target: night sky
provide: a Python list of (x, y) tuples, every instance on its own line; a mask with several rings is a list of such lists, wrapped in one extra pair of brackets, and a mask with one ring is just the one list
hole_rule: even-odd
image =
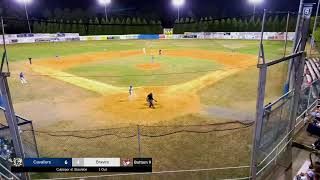
[[(111, 16), (142, 16), (158, 18), (162, 20), (166, 24), (172, 22), (177, 16), (177, 11), (172, 5), (170, 0), (112, 0), (109, 11)], [(253, 6), (248, 3), (247, 0), (186, 0), (186, 4), (181, 10), (181, 17), (202, 17), (206, 16), (219, 17), (229, 17), (242, 16), (250, 14), (253, 12)], [(75, 8), (89, 9), (103, 15), (104, 8), (99, 5), (96, 0), (33, 0), (33, 3), (29, 5), (30, 14), (34, 17), (40, 16), (44, 9), (49, 9), (53, 10), (57, 8), (65, 9), (64, 8), (76, 9)], [(257, 6), (257, 11), (262, 11), (262, 9), (266, 8), (273, 11), (297, 11), (300, 0), (265, 0), (262, 4)], [(17, 6), (16, 0), (0, 0), (0, 1), (11, 4), (11, 8), (23, 8), (21, 5)], [(318, 0), (305, 0), (305, 2), (315, 3)]]

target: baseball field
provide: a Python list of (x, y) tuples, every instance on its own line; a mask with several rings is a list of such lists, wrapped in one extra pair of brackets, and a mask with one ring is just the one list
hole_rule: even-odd
[[(11, 74), (10, 83), (11, 93), (16, 113), (33, 121), (40, 155), (44, 157), (135, 157), (140, 156), (154, 158), (154, 171), (224, 167), (245, 166), (250, 164), (250, 153), (258, 78), (257, 59), (259, 42), (246, 40), (128, 40), (124, 41), (94, 41), (28, 44), (8, 45), (8, 52)], [(282, 95), (287, 69), (285, 64), (274, 66), (268, 73), (267, 95), (265, 104)], [(265, 41), (266, 58), (270, 60), (283, 56), (284, 41)], [(247, 175), (248, 169), (229, 172), (208, 172), (196, 177), (200, 179), (206, 177), (237, 177)], [(152, 92), (156, 100), (155, 109), (149, 109), (145, 96)], [(136, 129), (138, 125), (141, 129), (141, 148), (137, 143)], [(19, 82), (19, 72), (23, 72), (28, 83), (23, 85)], [(190, 177), (190, 173), (174, 177), (180, 179)], [(133, 94), (129, 95), (129, 85), (133, 85)], [(52, 175), (45, 174), (38, 177), (52, 177)], [(32, 57), (32, 66), (27, 60)], [(146, 48), (146, 54), (142, 51)], [(161, 56), (158, 50), (162, 50)]]

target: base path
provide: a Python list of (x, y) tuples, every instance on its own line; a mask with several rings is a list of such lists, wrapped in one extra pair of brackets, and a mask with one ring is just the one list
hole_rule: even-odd
[(116, 94), (126, 92), (126, 88), (123, 88), (117, 87), (107, 84), (81, 77), (71, 74), (60, 71), (55, 70), (41, 66), (33, 65), (32, 70), (37, 73), (40, 74), (66, 82), (71, 84), (85, 89), (91, 91), (104, 95), (111, 94)]

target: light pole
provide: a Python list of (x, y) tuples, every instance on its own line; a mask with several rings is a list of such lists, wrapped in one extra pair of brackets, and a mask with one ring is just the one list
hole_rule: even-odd
[(32, 0), (17, 0), (18, 3), (23, 3), (24, 5), (26, 15), (29, 31), (29, 33), (32, 33), (30, 24), (28, 12), (27, 5), (28, 4), (32, 2)]
[(106, 23), (108, 20), (107, 7), (111, 2), (111, 0), (99, 0), (99, 2), (98, 0), (99, 4), (104, 6), (105, 7), (105, 11)]
[(176, 7), (177, 7), (178, 11), (178, 21), (180, 21), (180, 7), (184, 5), (185, 1), (186, 0), (172, 0), (173, 5)]
[(255, 19), (256, 9), (256, 5), (261, 3), (264, 1), (262, 0), (249, 0), (249, 3), (253, 4), (254, 8), (253, 17), (253, 22)]

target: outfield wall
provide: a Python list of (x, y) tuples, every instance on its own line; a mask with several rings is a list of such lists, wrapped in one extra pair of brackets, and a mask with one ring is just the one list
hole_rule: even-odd
[[(229, 39), (250, 40), (260, 40), (261, 38), (261, 32), (195, 32), (191, 33), (186, 32), (185, 34), (163, 35), (165, 34), (155, 35), (111, 35), (89, 36), (80, 36), (80, 40), (83, 41), (93, 40), (124, 39)], [(267, 40), (285, 40), (286, 35), (284, 34), (286, 33), (270, 32), (265, 32), (264, 35), (264, 39)], [(288, 32), (288, 40), (293, 41), (295, 33), (294, 32), (290, 32), (289, 34)]]
[[(80, 37), (78, 33), (57, 33), (55, 34), (11, 34), (5, 35), (5, 40), (7, 44), (11, 44), (28, 43), (49, 42), (57, 42), (76, 41), (80, 41)], [(0, 40), (0, 44), (3, 44), (3, 39), (1, 36)]]
[[(261, 36), (261, 32), (191, 32), (186, 32), (185, 34), (163, 35), (165, 34), (141, 34), (119, 35), (107, 35), (85, 36), (81, 36), (77, 33), (68, 33), (46, 34), (17, 34), (5, 35), (6, 43), (9, 44), (30, 43), (47, 42), (55, 42), (78, 41), (105, 40), (134, 40), (141, 39), (146, 40), (169, 39), (227, 39), (250, 40), (260, 40)], [(275, 32), (264, 32), (264, 40), (285, 40), (285, 33)], [(295, 33), (291, 32), (288, 35), (288, 40), (293, 41)], [(2, 38), (0, 38), (0, 44), (4, 44)]]

